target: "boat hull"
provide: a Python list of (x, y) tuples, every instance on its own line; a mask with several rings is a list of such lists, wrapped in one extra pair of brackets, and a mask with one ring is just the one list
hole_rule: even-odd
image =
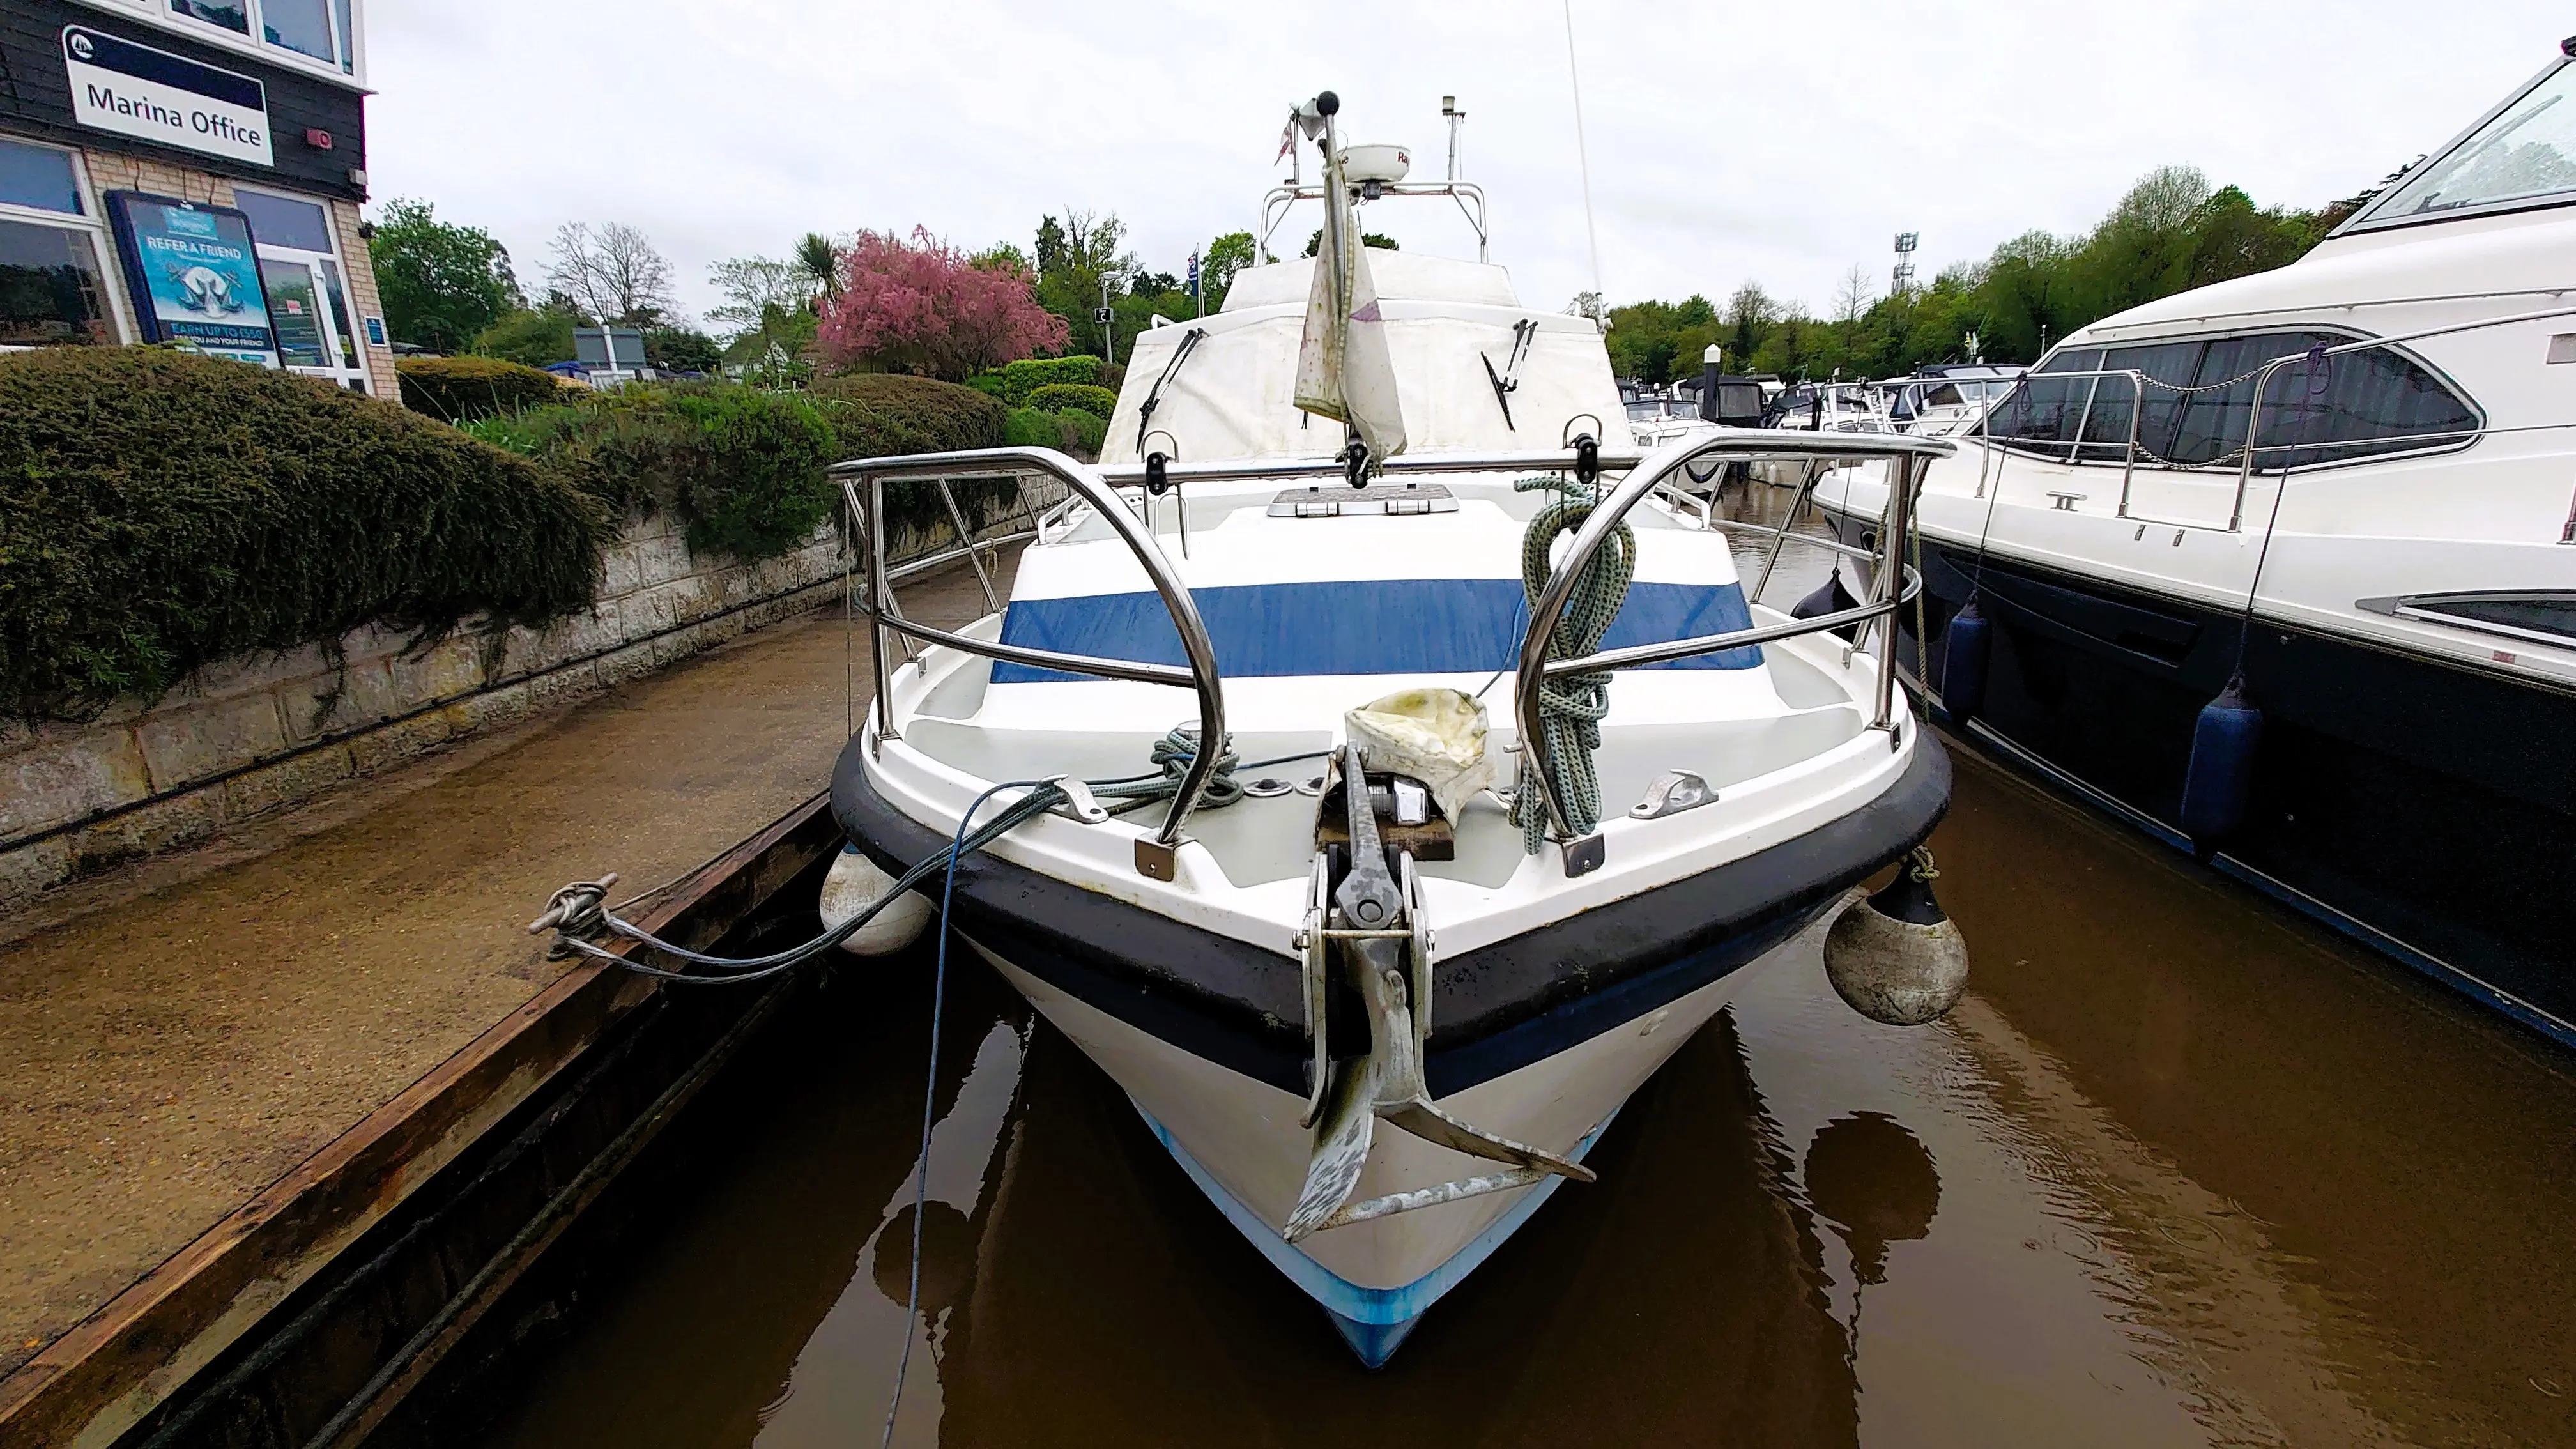
[[(969, 944), (1121, 1087), (1185, 1172), (1252, 1245), (1328, 1312), (1356, 1353), (1372, 1368), (1383, 1363), (1430, 1307), (1492, 1253), (1566, 1181), (1562, 1178), (1327, 1230), (1292, 1245), (1280, 1236), (1307, 1173), (1312, 1132), (1299, 1124), (1303, 1098), (1203, 1058), (1061, 990), (969, 936)], [(1742, 984), (1781, 953), (1777, 946), (1665, 1005), (1524, 1066), (1439, 1100), (1444, 1111), (1491, 1131), (1580, 1160), (1627, 1098), (1724, 1006)], [(1429, 1143), (1381, 1122), (1354, 1199), (1427, 1187), (1491, 1170), (1493, 1165)]]
[[(2262, 619), (2243, 640), (2242, 667), (2264, 722), (2244, 824), (2216, 848), (2212, 865), (2568, 1045), (2576, 1045), (2576, 980), (2561, 921), (2566, 861), (2576, 860), (2576, 697), (2505, 675)], [(1961, 733), (1991, 754), (2062, 784), (2169, 844), (2189, 851), (2179, 808), (2198, 715), (2240, 666), (2238, 615), (1992, 555), (1983, 562), (1980, 609), (1993, 626), (1984, 705)], [(1966, 597), (1976, 565), (1968, 549), (1926, 540), (1930, 671), (1936, 682), (1948, 675), (1946, 621)], [(1899, 657), (1911, 667), (1919, 656), (1909, 613)]]

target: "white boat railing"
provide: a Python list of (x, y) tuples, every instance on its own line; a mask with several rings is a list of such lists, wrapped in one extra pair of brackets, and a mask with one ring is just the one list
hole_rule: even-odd
[[(1542, 686), (1548, 680), (1698, 657), (1819, 632), (1881, 624), (1874, 728), (1888, 731), (1896, 744), (1894, 645), (1898, 611), (1920, 593), (1921, 579), (1904, 561), (1915, 524), (1914, 505), (1926, 462), (1955, 454), (1956, 445), (1944, 438), (1888, 433), (1786, 433), (1765, 429), (1728, 429), (1667, 444), (1642, 460), (1590, 511), (1533, 605), (1518, 659), (1514, 715), (1529, 771), (1543, 798), (1552, 838), (1565, 843), (1574, 838), (1548, 751), (1535, 745), (1543, 738)], [(1888, 462), (1891, 484), (1875, 548), (1863, 551), (1835, 541), (1808, 540), (1873, 562), (1871, 597), (1853, 608), (1720, 634), (1602, 650), (1581, 657), (1549, 658), (1550, 647), (1570, 595), (1587, 567), (1636, 505), (1660, 490), (1684, 464), (1712, 457), (1724, 461)], [(1795, 500), (1773, 532), (1773, 563), (1799, 510)], [(1817, 470), (1809, 468), (1799, 497), (1812, 489)]]
[[(1918, 596), (1922, 581), (1904, 562), (1924, 462), (1956, 452), (1950, 440), (1897, 434), (1805, 434), (1727, 428), (1669, 444), (1651, 453), (1595, 453), (1602, 470), (1626, 474), (1592, 511), (1545, 585), (1521, 644), (1516, 715), (1523, 740), (1538, 740), (1540, 684), (1564, 675), (1644, 666), (1879, 622), (1881, 658), (1892, 658), (1897, 611)], [(1189, 689), (1198, 695), (1201, 740), (1224, 739), (1224, 683), (1206, 627), (1191, 594), (1119, 485), (1146, 476), (1143, 467), (1094, 467), (1047, 448), (1009, 447), (844, 461), (831, 469), (857, 524), (865, 578), (851, 605), (872, 627), (876, 741), (901, 738), (890, 708), (892, 650), (916, 640), (1033, 668)], [(1673, 492), (1670, 478), (1690, 462), (1707, 460), (1858, 463), (1886, 458), (1897, 480), (1873, 549), (1805, 535), (1799, 541), (1872, 563), (1872, 597), (1853, 608), (1720, 634), (1611, 649), (1576, 658), (1548, 659), (1557, 620), (1580, 572), (1629, 511), (1650, 495)], [(892, 594), (895, 579), (962, 555), (972, 561), (989, 608), (1002, 609), (983, 553), (1015, 538), (1041, 538), (1050, 521), (1087, 502), (1141, 564), (1181, 636), (1186, 666), (1068, 653), (980, 639), (904, 618)], [(952, 480), (1039, 476), (1063, 481), (1070, 495), (1043, 519), (1030, 511), (1028, 528), (997, 539), (977, 541), (951, 491)], [(935, 482), (960, 540), (958, 547), (896, 569), (886, 560), (885, 484), (909, 481)], [(1568, 450), (1440, 454), (1384, 460), (1388, 472), (1459, 474), (1573, 470), (1583, 455)], [(1340, 475), (1342, 463), (1326, 460), (1258, 460), (1164, 469), (1165, 484)], [(1156, 840), (1173, 848), (1223, 752), (1201, 748), (1192, 759)], [(1769, 531), (1770, 554), (1751, 598), (1758, 600), (1819, 471), (1810, 467), (1799, 497)], [(1894, 670), (1880, 668), (1873, 728), (1891, 729), (1894, 719)], [(1570, 838), (1542, 750), (1537, 775), (1559, 838)], [(1736, 530), (1755, 526), (1704, 518), (1704, 526)]]
[[(2077, 465), (2111, 458), (2087, 459), (2085, 450), (2118, 447), (2122, 478), (2115, 516), (2118, 520), (2231, 533), (2242, 532), (2247, 497), (2257, 471), (2295, 472), (2295, 455), (2344, 449), (2411, 453), (2466, 445), (2499, 430), (2484, 426), (2410, 434), (2378, 434), (2354, 438), (2260, 443), (2266, 399), (2275, 376), (2289, 366), (2491, 328), (2576, 316), (2576, 305), (2520, 313), (2360, 339), (2281, 355), (2233, 378), (2197, 385), (2169, 383), (2134, 369), (2099, 369), (2027, 373), (1990, 404), (1973, 429), (1955, 436), (1973, 437), (1992, 450), (2030, 453)], [(2165, 458), (2141, 443), (2139, 434), (2149, 386), (2180, 397), (2231, 390), (2253, 380), (2242, 438), (2204, 464)], [(2125, 440), (2084, 438), (2096, 393), (2088, 390), (2072, 439), (2023, 439), (1991, 433), (1994, 422), (2013, 400), (2039, 383), (2125, 380), (2131, 392)], [(2136, 511), (2132, 497), (2136, 471), (2141, 460), (2157, 470), (2207, 473), (2231, 467), (2237, 476), (2227, 523), (2219, 528), (2207, 522), (2156, 517)], [(1982, 459), (1976, 497), (1983, 498), (1988, 483)], [(2257, 461), (2265, 455), (2287, 455), (2271, 465)]]

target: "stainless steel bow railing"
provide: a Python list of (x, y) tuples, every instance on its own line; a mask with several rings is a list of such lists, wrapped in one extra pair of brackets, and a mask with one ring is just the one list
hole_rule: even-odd
[[(1894, 646), (1898, 610), (1918, 595), (1922, 580), (1904, 563), (1924, 464), (1956, 453), (1956, 445), (1946, 438), (1914, 435), (1726, 429), (1669, 443), (1641, 459), (1586, 518), (1534, 604), (1519, 656), (1515, 701), (1516, 721), (1529, 773), (1543, 794), (1554, 838), (1573, 837), (1542, 740), (1541, 684), (1551, 678), (1642, 666), (1881, 621), (1875, 728), (1890, 730), (1895, 741)], [(1558, 622), (1580, 575), (1629, 513), (1686, 463), (1711, 458), (1727, 461), (1822, 461), (1851, 464), (1883, 459), (1889, 463), (1890, 485), (1875, 550), (1859, 550), (1837, 541), (1810, 540), (1847, 555), (1868, 557), (1873, 563), (1871, 598), (1851, 609), (1715, 635), (1609, 649), (1574, 658), (1548, 658)], [(1811, 467), (1774, 533), (1764, 583), (1816, 478)]]
[[(830, 469), (860, 527), (859, 547), (866, 564), (865, 602), (853, 607), (871, 622), (877, 742), (900, 737), (890, 711), (889, 635), (939, 644), (995, 660), (1064, 672), (1193, 689), (1198, 699), (1201, 746), (1186, 770), (1156, 839), (1164, 847), (1175, 847), (1223, 753), (1225, 715), (1222, 682), (1206, 627), (1186, 586), (1152, 537), (1115, 491), (1092, 468), (1056, 450), (1033, 446), (849, 460)], [(924, 479), (937, 482), (963, 551), (973, 562), (989, 608), (1000, 610), (984, 560), (949, 485), (954, 478), (1053, 476), (1090, 504), (1135, 555), (1172, 618), (1188, 661), (1187, 668), (1053, 651), (983, 640), (907, 620), (895, 604), (886, 553), (885, 483)], [(1040, 525), (1032, 512), (1029, 532), (1033, 537)]]

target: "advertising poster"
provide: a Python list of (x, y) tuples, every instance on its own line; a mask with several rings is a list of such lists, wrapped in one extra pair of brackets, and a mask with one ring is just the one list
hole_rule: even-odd
[(208, 354), (278, 367), (278, 348), (248, 220), (239, 210), (132, 192), (108, 192), (106, 200), (146, 341), (190, 343)]

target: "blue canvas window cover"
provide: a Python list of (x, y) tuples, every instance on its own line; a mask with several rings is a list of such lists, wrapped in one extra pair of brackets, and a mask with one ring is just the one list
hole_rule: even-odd
[[(1487, 673), (1516, 664), (1526, 617), (1524, 589), (1517, 581), (1490, 578), (1299, 583), (1205, 588), (1191, 591), (1225, 677)], [(1003, 643), (1059, 652), (1186, 667), (1179, 637), (1159, 594), (1139, 592), (1012, 601), (1005, 610)], [(1719, 634), (1752, 626), (1739, 585), (1689, 585), (1635, 582), (1603, 642), (1604, 649)], [(1763, 662), (1758, 645), (1645, 667), (1671, 669), (1743, 669)], [(992, 680), (995, 684), (1070, 681), (1086, 677), (996, 660)]]

